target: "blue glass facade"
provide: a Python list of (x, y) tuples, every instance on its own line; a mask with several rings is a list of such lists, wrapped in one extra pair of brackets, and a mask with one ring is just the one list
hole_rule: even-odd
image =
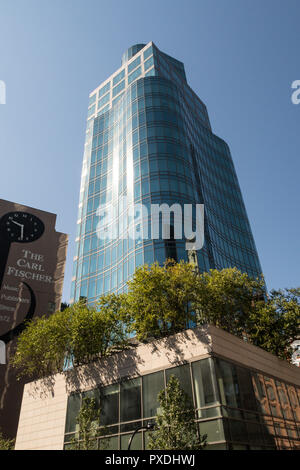
[[(163, 53), (151, 42), (147, 45), (139, 44), (131, 48), (124, 54), (121, 67), (90, 95), (80, 195), (71, 301), (76, 301), (82, 296), (93, 302), (102, 293), (123, 291), (126, 287), (126, 283), (139, 265), (156, 261), (162, 264), (167, 257), (186, 260), (185, 239), (132, 239), (126, 235), (129, 227), (128, 208), (131, 203), (142, 203), (149, 208), (151, 204), (205, 204), (205, 245), (197, 254), (200, 271), (206, 271), (212, 268), (236, 267), (254, 277), (262, 273), (240, 189), (228, 145), (212, 132), (206, 108), (187, 83), (183, 64)], [(100, 239), (97, 232), (100, 216), (97, 212), (99, 205), (113, 203), (118, 209), (113, 225), (119, 225), (120, 232), (111, 240)], [(151, 232), (149, 219), (149, 237)]]

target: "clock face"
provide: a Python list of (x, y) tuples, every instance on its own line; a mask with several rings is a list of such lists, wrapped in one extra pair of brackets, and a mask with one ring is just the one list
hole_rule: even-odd
[(39, 218), (29, 213), (21, 212), (12, 212), (8, 213), (1, 218), (0, 225), (0, 234), (10, 241), (10, 242), (27, 243), (35, 241), (40, 238), (43, 234), (45, 229), (44, 224)]

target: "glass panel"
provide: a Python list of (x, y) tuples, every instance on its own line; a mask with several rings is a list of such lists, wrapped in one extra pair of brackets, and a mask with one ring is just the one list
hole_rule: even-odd
[(114, 105), (119, 102), (122, 97), (123, 97), (125, 92), (122, 93), (118, 96), (112, 101), (112, 105)]
[(95, 110), (96, 106), (94, 105), (90, 108), (89, 108), (88, 112), (88, 116), (87, 116), (88, 118), (92, 116), (95, 112)]
[(216, 364), (217, 379), (218, 381), (221, 398), (222, 404), (226, 404), (233, 407), (237, 408), (241, 407), (240, 406), (239, 385), (238, 384), (235, 366), (222, 360), (217, 359)]
[(284, 383), (277, 381), (276, 382), (277, 390), (280, 403), (284, 418), (287, 419), (293, 419), (293, 415), (290, 404), (288, 396), (286, 387)]
[(154, 76), (155, 76), (155, 69), (153, 68), (151, 69), (147, 72), (145, 73), (145, 77)]
[[(98, 440), (96, 437), (95, 439), (91, 439), (89, 442), (89, 449), (92, 450), (98, 450)], [(83, 450), (83, 444), (84, 443), (80, 442), (79, 446), (80, 447), (78, 448)]]
[(100, 428), (100, 432), (99, 437), (102, 436), (106, 436), (116, 434), (120, 433), (119, 432), (119, 425), (107, 426), (106, 425)]
[(118, 450), (119, 448), (119, 439), (117, 436), (113, 436), (115, 437), (106, 438), (99, 440), (99, 449), (108, 450)]
[(173, 375), (179, 379), (180, 385), (187, 394), (191, 399), (193, 404), (192, 386), (191, 381), (190, 369), (189, 365), (185, 365), (166, 370), (166, 375), (167, 383), (171, 375)]
[(287, 384), (288, 393), (290, 400), (291, 405), (294, 416), (295, 421), (300, 421), (300, 394), (298, 400), (297, 391), (294, 386), (288, 385)]
[(108, 425), (118, 423), (119, 419), (119, 385), (111, 385), (100, 390), (100, 404), (101, 412), (100, 421), (101, 425)]
[(256, 422), (260, 422), (261, 421), (260, 419), (260, 415), (258, 414), (244, 412), (244, 416), (245, 420)]
[(151, 67), (154, 63), (153, 56), (150, 58), (146, 61), (145, 60), (144, 67), (145, 71)]
[(132, 421), (141, 418), (141, 382), (140, 377), (136, 379), (131, 380), (121, 383), (120, 387), (121, 391), (121, 422), (128, 421)]
[(110, 82), (109, 82), (105, 85), (99, 90), (99, 98), (105, 94), (110, 88)]
[(202, 435), (207, 434), (207, 441), (209, 442), (213, 442), (223, 440), (225, 440), (223, 427), (222, 420), (210, 420), (212, 421), (203, 422), (199, 423), (200, 434)]
[(94, 389), (82, 393), (82, 397), (83, 399), (86, 398), (94, 399), (96, 403), (96, 407), (99, 408), (100, 406), (100, 393), (99, 389)]
[[(82, 399), (87, 398), (96, 400), (95, 401), (95, 408), (98, 409), (100, 408), (100, 393), (99, 389), (92, 389), (94, 390), (87, 391), (82, 393)], [(99, 420), (96, 420), (97, 425), (99, 425)], [(97, 446), (97, 442), (95, 442), (95, 446)]]
[(151, 431), (145, 431), (143, 432), (144, 436), (144, 449), (147, 450), (148, 450), (148, 446), (149, 438)]
[(255, 423), (249, 423), (248, 421), (247, 426), (248, 434), (250, 443), (257, 444), (259, 444), (258, 445), (263, 443), (263, 439), (260, 425)]
[(248, 410), (257, 411), (255, 395), (254, 393), (250, 371), (244, 368), (236, 367), (241, 399), (241, 407)]
[[(211, 358), (203, 360), (192, 363), (193, 376), (194, 382), (194, 387), (196, 403), (196, 407), (199, 408), (207, 406), (218, 403), (216, 392), (213, 379), (214, 370), (212, 369), (213, 365)], [(200, 409), (199, 411), (199, 417), (203, 416)]]
[(143, 382), (143, 417), (151, 417), (156, 416), (159, 410), (158, 395), (161, 390), (164, 389), (164, 377), (163, 372), (157, 372), (152, 374), (147, 375), (142, 378)]
[(76, 419), (80, 409), (81, 403), (81, 398), (80, 394), (73, 394), (68, 397), (66, 425), (65, 433), (74, 432), (76, 429)]
[[(132, 442), (131, 445), (130, 450), (142, 450), (142, 433), (137, 433), (134, 437)], [(127, 434), (129, 435), (125, 435), (121, 436), (121, 450), (127, 450), (128, 448), (129, 441), (132, 434)]]
[(72, 444), (65, 444), (64, 446), (64, 450), (73, 450), (74, 445)]
[(242, 421), (233, 420), (229, 420), (230, 424), (230, 429), (231, 439), (232, 441), (243, 442), (248, 442), (248, 436), (246, 426), (244, 422)]
[(220, 409), (220, 407), (211, 407), (213, 408), (209, 408), (198, 410), (198, 416), (201, 418), (209, 418), (221, 416)]
[(109, 104), (107, 105), (103, 108), (102, 109), (100, 112), (98, 112), (97, 116), (99, 116), (105, 112), (110, 108), (110, 105)]
[(205, 450), (226, 450), (227, 448), (227, 447), (225, 443), (223, 444), (217, 444), (207, 445), (205, 448)]
[(128, 75), (128, 84), (129, 84), (139, 76), (141, 75), (141, 67), (137, 67), (139, 68), (135, 70), (132, 74)]
[(89, 106), (93, 104), (94, 102), (95, 104), (97, 94), (96, 93), (90, 97), (89, 100)]
[(275, 433), (279, 436), (287, 437), (287, 432), (284, 421), (282, 421), (274, 420), (274, 423)]
[(110, 93), (107, 94), (101, 98), (98, 102), (98, 108), (100, 108), (109, 102), (110, 98)]
[(265, 383), (268, 397), (272, 415), (276, 417), (282, 417), (282, 414), (280, 405), (277, 393), (275, 382), (272, 378), (266, 377), (265, 378)]
[(252, 373), (252, 382), (255, 394), (257, 405), (258, 410), (263, 414), (271, 414), (267, 397), (265, 387), (263, 376), (260, 374)]
[(273, 420), (270, 418), (264, 417), (263, 419), (263, 423), (262, 428), (263, 436), (265, 444), (275, 446), (275, 441), (273, 436), (275, 435), (275, 432), (273, 424)]
[(117, 84), (120, 80), (124, 78), (125, 74), (125, 69), (124, 69), (116, 75), (113, 79), (113, 86)]
[(140, 56), (138, 57), (132, 62), (128, 65), (128, 74), (138, 66), (141, 62), (141, 58)]
[(143, 56), (144, 54), (144, 60), (145, 60), (153, 53), (153, 49), (151, 45), (149, 48), (145, 50)]
[(123, 81), (119, 83), (116, 87), (113, 88), (113, 97), (115, 96), (125, 88), (125, 80), (123, 80)]
[(136, 421), (138, 422), (133, 422), (122, 425), (121, 424), (120, 431), (122, 433), (130, 431), (135, 431), (137, 429), (141, 428), (143, 426), (142, 421)]

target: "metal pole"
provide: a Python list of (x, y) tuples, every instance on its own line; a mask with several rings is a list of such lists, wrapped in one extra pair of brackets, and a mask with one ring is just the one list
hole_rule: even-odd
[(144, 429), (147, 430), (153, 429), (154, 425), (153, 423), (148, 423), (147, 425), (136, 428), (131, 436), (128, 445), (128, 449), (126, 450), (130, 450), (132, 442), (134, 437), (139, 431)]

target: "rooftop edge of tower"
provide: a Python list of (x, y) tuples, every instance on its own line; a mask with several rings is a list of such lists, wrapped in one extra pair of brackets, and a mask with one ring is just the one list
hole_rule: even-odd
[(147, 45), (143, 43), (139, 43), (141, 44), (136, 44), (127, 49), (124, 53), (122, 57), (122, 66), (127, 62), (142, 49)]

